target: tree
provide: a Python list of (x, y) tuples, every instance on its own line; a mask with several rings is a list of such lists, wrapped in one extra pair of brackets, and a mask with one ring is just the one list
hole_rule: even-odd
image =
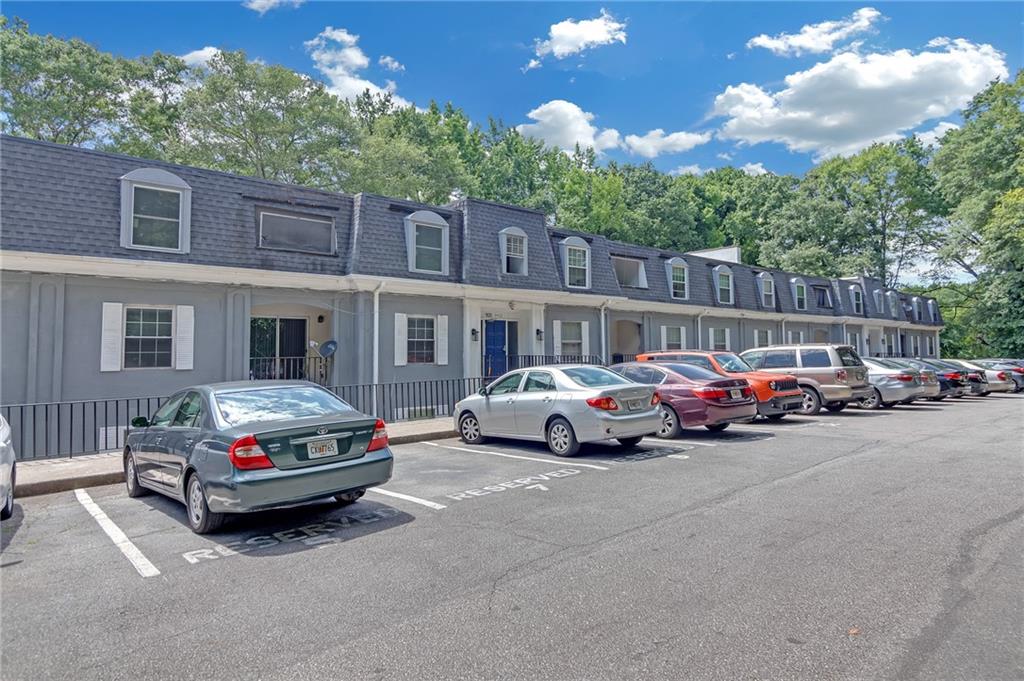
[(112, 130), (110, 141), (102, 145), (107, 149), (140, 157), (170, 160), (183, 156), (185, 141), (181, 104), (186, 89), (196, 81), (184, 61), (176, 56), (156, 52), (152, 55), (124, 63), (131, 84), (120, 112), (118, 125)]

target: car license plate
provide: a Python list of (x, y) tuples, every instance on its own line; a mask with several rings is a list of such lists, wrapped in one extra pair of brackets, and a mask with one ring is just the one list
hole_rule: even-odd
[(338, 455), (338, 451), (337, 440), (333, 439), (327, 440), (318, 440), (307, 443), (307, 454), (309, 459), (322, 458)]
[(742, 390), (738, 389), (731, 389), (730, 391), (730, 395), (732, 399), (738, 399), (742, 398)]
[(642, 408), (642, 400), (638, 399), (633, 399), (631, 400), (627, 400), (627, 407), (632, 411), (638, 410)]

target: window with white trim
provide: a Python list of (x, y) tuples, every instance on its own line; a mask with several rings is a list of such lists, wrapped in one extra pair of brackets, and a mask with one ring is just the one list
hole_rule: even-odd
[(861, 334), (858, 332), (848, 332), (847, 337), (847, 344), (851, 346), (859, 352), (861, 349), (860, 341), (861, 343)]
[(503, 274), (522, 275), (528, 275), (527, 245), (529, 239), (524, 231), (513, 226), (500, 231), (500, 246)]
[(676, 257), (666, 262), (666, 266), (671, 298), (683, 300), (688, 299), (688, 267), (684, 259)]
[(730, 268), (724, 265), (719, 265), (713, 269), (714, 280), (715, 284), (717, 301), (721, 304), (728, 305), (732, 305), (734, 301), (733, 280), (733, 276)]
[(409, 272), (447, 275), (449, 271), (449, 225), (440, 215), (426, 210), (415, 212), (405, 218), (407, 254)]
[(911, 336), (911, 341), (912, 355), (915, 357), (919, 357), (921, 353), (920, 352), (920, 336), (915, 334)]
[(938, 309), (937, 304), (935, 300), (928, 300), (928, 306), (930, 318), (932, 322), (939, 322)]
[(643, 261), (636, 259), (613, 256), (611, 258), (616, 278), (620, 286), (631, 288), (648, 288), (645, 267)]
[(567, 356), (581, 356), (584, 354), (583, 329), (583, 323), (579, 321), (563, 321), (561, 324), (561, 334), (560, 355)]
[(159, 369), (192, 370), (194, 362), (194, 342), (195, 308), (190, 305), (125, 304), (118, 302), (103, 302), (101, 308), (100, 372), (116, 372), (124, 370)]
[(802, 279), (796, 278), (792, 280), (794, 303), (796, 309), (802, 311), (807, 309), (807, 288), (805, 283)]
[(590, 266), (591, 258), (590, 248), (586, 241), (579, 237), (568, 237), (561, 242), (564, 267), (564, 279), (568, 288), (590, 288), (591, 282)]
[(775, 309), (775, 285), (774, 280), (770, 273), (763, 272), (758, 275), (762, 306), (771, 309)]
[(121, 177), (121, 246), (126, 248), (185, 253), (189, 252), (191, 202), (191, 188), (183, 179), (169, 172), (153, 168), (140, 168)]
[(433, 364), (435, 360), (435, 318), (430, 316), (409, 316), (407, 330), (407, 363), (412, 364)]
[(915, 296), (912, 300), (913, 317), (915, 321), (920, 321), (922, 317), (921, 303), (921, 299), (919, 297)]
[(803, 344), (805, 336), (803, 330), (794, 330), (790, 329), (787, 333), (788, 333), (788, 344)]
[(754, 329), (754, 347), (757, 348), (764, 347), (772, 345), (772, 331), (769, 329)]
[(877, 289), (873, 291), (873, 297), (876, 310), (876, 313), (884, 313), (883, 299), (881, 290)]
[(685, 349), (685, 327), (677, 326), (662, 326), (662, 351), (677, 350), (681, 350)]
[(709, 343), (711, 350), (726, 351), (731, 350), (730, 343), (730, 329), (726, 328), (709, 328)]
[(849, 288), (850, 291), (854, 314), (860, 315), (864, 313), (863, 294), (859, 286), (854, 285)]
[(816, 304), (818, 308), (826, 309), (830, 309), (833, 307), (831, 295), (829, 289), (823, 286), (812, 286), (816, 296)]
[(123, 367), (127, 369), (136, 368), (169, 368), (173, 367), (172, 356), (173, 328), (173, 309), (169, 307), (165, 308), (149, 307), (125, 307), (125, 314)]

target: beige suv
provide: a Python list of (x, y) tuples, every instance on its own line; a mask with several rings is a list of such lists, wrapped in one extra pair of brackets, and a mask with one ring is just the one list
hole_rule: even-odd
[(855, 402), (872, 395), (872, 389), (868, 381), (868, 371), (853, 347), (848, 345), (813, 344), (763, 347), (742, 352), (740, 356), (756, 370), (795, 375), (804, 394), (801, 413), (814, 416), (823, 407), (832, 412), (842, 411), (850, 402)]

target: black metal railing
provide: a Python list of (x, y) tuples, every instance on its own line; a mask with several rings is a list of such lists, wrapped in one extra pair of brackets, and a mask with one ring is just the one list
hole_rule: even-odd
[(310, 357), (270, 357), (266, 358), (250, 358), (249, 375), (250, 380), (274, 379), (297, 380), (305, 380), (326, 386), (331, 380), (332, 358)]
[(638, 354), (612, 353), (612, 364), (617, 364), (627, 362), (632, 362), (636, 361)]
[(455, 403), (479, 390), (488, 382), (482, 378), (455, 378), (396, 383), (368, 384), (327, 387), (359, 411), (376, 416), (390, 422), (435, 418), (453, 415)]

